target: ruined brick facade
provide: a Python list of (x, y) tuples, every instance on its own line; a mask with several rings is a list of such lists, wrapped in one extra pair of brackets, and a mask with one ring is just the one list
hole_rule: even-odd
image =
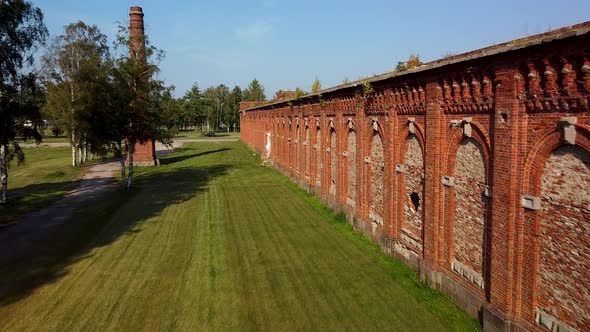
[[(422, 278), (451, 296), (463, 308), (481, 320), (486, 330), (590, 331), (590, 22), (432, 62), (402, 73), (381, 75), (362, 82), (349, 83), (296, 99), (263, 105), (245, 105), (241, 114), (242, 140), (264, 156), (268, 133), (273, 147), (268, 159), (280, 170), (335, 209), (345, 212), (354, 226), (380, 244), (386, 253), (397, 256), (418, 270)], [(299, 137), (299, 125), (308, 128), (303, 139)], [(299, 139), (307, 141), (307, 148), (298, 149)], [(305, 165), (305, 172), (298, 172), (299, 165)]]

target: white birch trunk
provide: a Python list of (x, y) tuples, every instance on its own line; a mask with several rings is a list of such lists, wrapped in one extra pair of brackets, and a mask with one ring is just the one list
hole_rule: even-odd
[(8, 177), (7, 160), (8, 156), (7, 145), (1, 143), (0, 148), (0, 174), (1, 184), (0, 203), (7, 203), (8, 181)]
[(87, 161), (87, 145), (85, 139), (84, 142), (82, 146), (82, 153), (81, 160), (82, 158), (82, 163), (86, 163)]
[(80, 144), (77, 145), (78, 160), (78, 164), (81, 165), (82, 165), (82, 149)]
[(120, 143), (119, 141), (118, 146), (120, 154), (121, 175), (122, 184), (125, 189), (127, 184), (126, 181), (126, 170), (125, 161), (126, 157), (122, 147), (121, 141)]
[(71, 138), (72, 158), (72, 166), (75, 167), (77, 166), (76, 149), (75, 139), (75, 135), (72, 131)]
[(134, 150), (134, 143), (131, 143), (129, 147), (129, 169), (127, 183), (127, 188), (129, 191), (132, 187), (133, 173), (134, 162), (133, 164)]

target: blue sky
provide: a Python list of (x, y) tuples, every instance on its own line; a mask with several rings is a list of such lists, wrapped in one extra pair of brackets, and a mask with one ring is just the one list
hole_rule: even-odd
[(244, 88), (255, 77), (265, 86), (267, 97), (271, 97), (276, 90), (301, 88), (309, 90), (315, 78), (320, 79), (324, 88), (339, 84), (346, 78), (353, 80), (392, 70), (397, 62), (405, 60), (410, 53), (418, 53), (423, 61), (434, 60), (448, 53), (459, 53), (564, 26), (590, 20), (590, 0), (529, 0), (455, 1), (451, 0), (393, 1), (364, 0), (316, 1), (257, 0), (245, 1), (104, 0), (98, 1), (62, 0), (31, 0), (45, 13), (45, 21), (52, 37), (61, 34), (64, 25), (78, 20), (97, 25), (112, 41), (118, 21), (127, 24), (129, 7), (135, 5), (142, 6), (145, 14), (146, 30), (153, 44), (167, 53), (161, 65), (161, 76), (167, 83), (176, 85), (176, 94), (180, 96), (196, 81), (202, 89), (222, 83), (232, 87), (237, 84)]

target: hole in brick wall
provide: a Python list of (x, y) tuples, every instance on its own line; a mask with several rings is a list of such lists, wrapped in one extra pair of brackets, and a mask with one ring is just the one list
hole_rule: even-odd
[(508, 114), (505, 112), (501, 112), (500, 116), (501, 114), (502, 123), (507, 123), (508, 121)]
[(410, 198), (414, 207), (415, 211), (417, 211), (420, 205), (420, 198), (418, 193), (414, 192), (410, 194)]

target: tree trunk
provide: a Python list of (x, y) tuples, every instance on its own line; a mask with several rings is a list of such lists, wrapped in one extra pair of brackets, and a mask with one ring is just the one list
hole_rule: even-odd
[(129, 169), (127, 183), (127, 190), (131, 190), (132, 189), (133, 169), (134, 165), (133, 162), (134, 152), (134, 148), (135, 144), (134, 143), (130, 143), (129, 146)]
[(8, 181), (8, 174), (7, 163), (8, 153), (6, 144), (0, 144), (0, 174), (1, 184), (0, 203), (7, 203)]
[(83, 163), (87, 163), (88, 159), (88, 152), (86, 139), (84, 139), (82, 147), (82, 161)]
[(75, 136), (73, 132), (71, 135), (71, 139), (72, 157), (72, 166), (75, 167), (77, 166), (76, 149)]
[(119, 141), (118, 145), (120, 156), (121, 173), (121, 177), (122, 183), (124, 188), (126, 188), (127, 183), (126, 180), (126, 176), (125, 159), (126, 157), (122, 147), (121, 141), (120, 143)]
[(82, 163), (82, 149), (80, 144), (77, 145), (78, 159), (78, 164), (81, 165), (82, 165), (83, 161)]

